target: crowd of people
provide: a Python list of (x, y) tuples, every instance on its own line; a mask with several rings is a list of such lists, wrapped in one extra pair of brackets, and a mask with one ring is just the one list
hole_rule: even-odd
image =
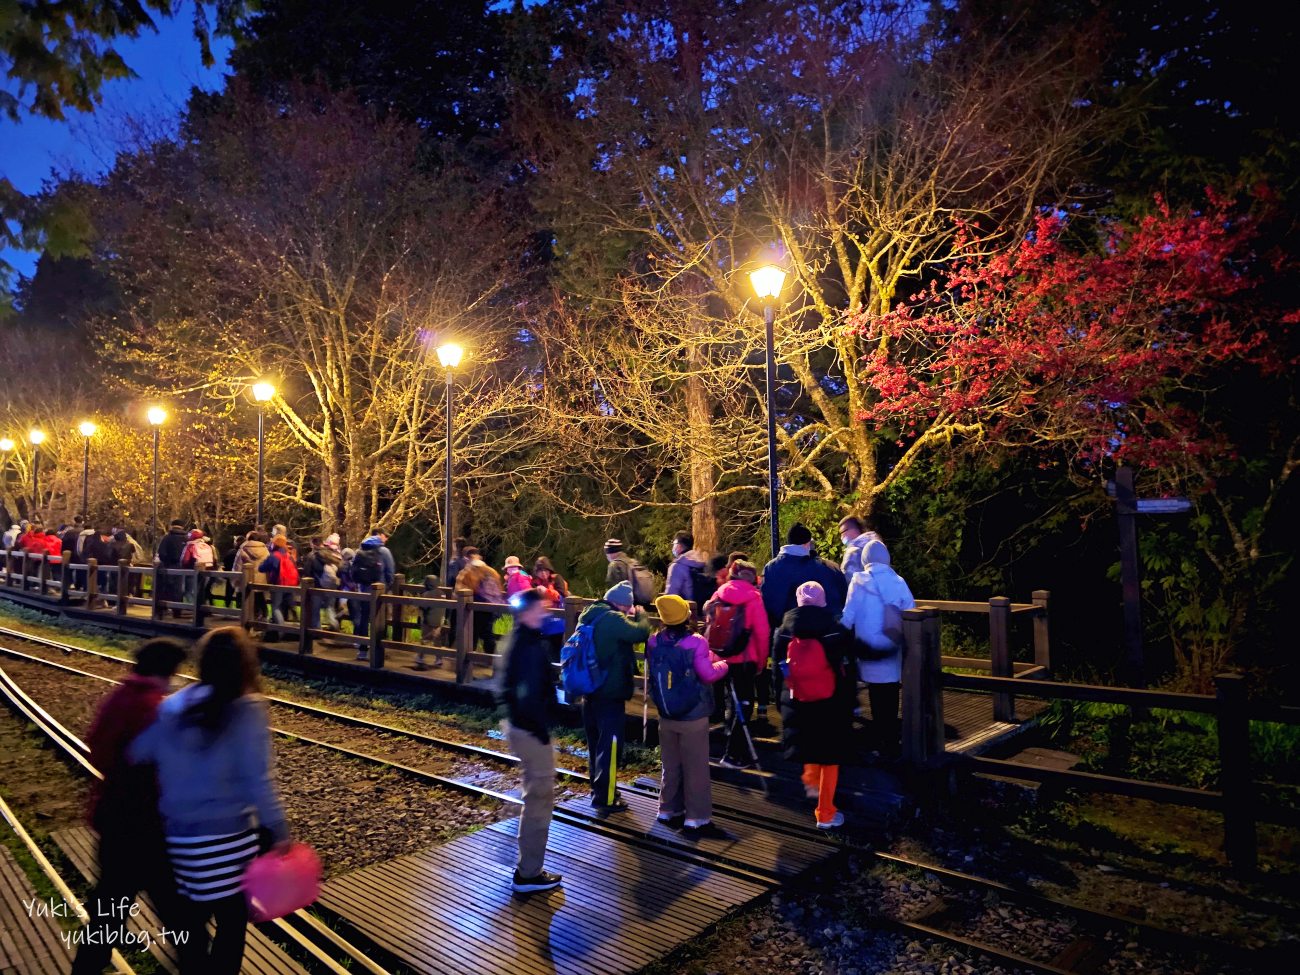
[[(855, 758), (852, 731), (861, 683), (866, 685), (872, 732), (872, 756), (888, 760), (898, 754), (903, 612), (916, 606), (906, 581), (893, 570), (887, 545), (860, 518), (849, 516), (839, 524), (845, 557), (839, 566), (815, 554), (809, 529), (792, 525), (782, 550), (760, 570), (740, 551), (711, 560), (685, 531), (675, 536), (664, 592), (652, 592), (652, 576), (625, 552), (621, 539), (611, 538), (603, 546), (608, 565), (605, 596), (585, 607), (565, 647), (560, 686), (570, 666), (598, 676), (581, 698), (593, 806), (598, 816), (614, 815), (628, 808), (617, 789), (620, 742), (627, 722), (626, 704), (634, 696), (637, 647), (645, 646), (645, 687), (657, 710), (662, 771), (658, 820), (690, 839), (727, 835), (711, 821), (710, 725), (725, 722), (722, 764), (745, 769), (757, 760), (750, 729), (755, 709), (778, 705), (785, 758), (802, 765), (802, 780), (819, 829), (842, 827), (845, 818), (834, 802), (841, 765)], [(505, 591), (514, 615), (497, 694), (505, 712), (504, 731), (522, 766), (524, 802), (514, 889), (522, 894), (555, 888), (563, 878), (544, 869), (547, 834), (553, 803), (555, 760), (549, 725), (557, 695), (551, 651), (542, 629), (561, 597), (548, 584), (530, 585), (519, 558), (507, 559)], [(502, 578), (485, 565), (456, 586), (494, 576), (498, 592)], [(647, 606), (655, 608), (660, 627), (653, 627)]]

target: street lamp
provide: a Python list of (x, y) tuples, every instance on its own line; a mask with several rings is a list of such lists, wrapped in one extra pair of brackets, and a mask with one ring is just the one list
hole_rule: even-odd
[(147, 411), (147, 419), (152, 428), (153, 440), (152, 518), (151, 527), (151, 541), (156, 541), (158, 532), (158, 496), (160, 428), (167, 418), (167, 413), (165, 409), (159, 406), (152, 406)]
[(40, 508), (39, 475), (39, 463), (40, 455), (39, 448), (46, 438), (45, 433), (38, 429), (32, 429), (29, 433), (29, 441), (33, 447), (33, 521), (37, 520), (35, 516)]
[(252, 394), (258, 405), (258, 451), (256, 519), (255, 524), (260, 526), (264, 524), (264, 438), (265, 404), (273, 399), (276, 393), (275, 385), (265, 381), (260, 381), (252, 385)]
[(446, 385), (445, 390), (446, 434), (444, 524), (444, 555), (442, 576), (443, 586), (454, 586), (454, 580), (448, 579), (452, 554), (452, 495), (453, 489), (452, 468), (452, 447), (453, 387), (454, 371), (461, 361), (465, 350), (457, 343), (445, 343), (436, 349), (439, 362), (445, 370)]
[(92, 421), (87, 420), (80, 423), (78, 429), (84, 440), (82, 490), (82, 500), (81, 513), (88, 527), (90, 521), (88, 513), (88, 495), (89, 473), (90, 445), (91, 439), (97, 431), (97, 425)]
[(766, 393), (769, 511), (771, 542), (771, 557), (775, 558), (779, 550), (778, 494), (775, 422), (775, 392), (774, 324), (776, 308), (787, 273), (778, 265), (769, 264), (751, 272), (750, 279), (757, 296), (763, 305), (766, 334)]

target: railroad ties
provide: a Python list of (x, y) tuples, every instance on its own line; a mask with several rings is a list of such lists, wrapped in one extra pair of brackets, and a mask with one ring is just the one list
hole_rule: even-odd
[(509, 889), (516, 858), (515, 819), (501, 822), (442, 846), (363, 868), (325, 883), (319, 905), (421, 975), (459, 975), (464, 972), (507, 975), (617, 973), (637, 971), (707, 931), (748, 903), (838, 855), (839, 847), (814, 837), (767, 830), (746, 819), (715, 814), (715, 821), (734, 838), (690, 841), (656, 821), (654, 799), (628, 791), (629, 811), (598, 819), (584, 798), (560, 804), (551, 827), (546, 867), (565, 876), (562, 889), (518, 898)]

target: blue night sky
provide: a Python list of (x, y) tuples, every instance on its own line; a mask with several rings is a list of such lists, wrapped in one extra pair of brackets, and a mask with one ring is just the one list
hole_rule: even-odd
[[(102, 106), (89, 116), (70, 111), (63, 123), (25, 116), (18, 124), (0, 116), (0, 171), (21, 191), (34, 193), (52, 173), (78, 172), (97, 175), (110, 167), (116, 148), (122, 144), (129, 119), (142, 117), (156, 123), (165, 119), (174, 122), (193, 85), (212, 90), (222, 85), (225, 60), (231, 48), (230, 40), (214, 38), (212, 47), (217, 63), (211, 70), (202, 67), (199, 46), (192, 34), (192, 20), (184, 10), (179, 18), (157, 19), (159, 32), (145, 32), (137, 39), (120, 39), (113, 45), (139, 77), (110, 82), (104, 88)], [(21, 273), (31, 274), (38, 254), (7, 249), (1, 255)]]

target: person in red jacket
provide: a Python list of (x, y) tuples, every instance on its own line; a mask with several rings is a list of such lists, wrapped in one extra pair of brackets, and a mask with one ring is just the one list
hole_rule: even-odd
[(121, 943), (125, 909), (141, 890), (147, 890), (165, 925), (176, 915), (174, 883), (167, 858), (152, 767), (128, 765), (124, 757), (131, 742), (154, 722), (159, 707), (186, 652), (184, 645), (174, 639), (154, 638), (137, 647), (133, 672), (101, 702), (87, 735), (91, 763), (105, 776), (95, 785), (90, 796), (88, 819), (99, 835), (99, 880), (86, 905), (97, 936), (81, 944), (72, 968), (73, 975), (99, 975), (108, 963), (112, 948)]
[(43, 537), (46, 554), (61, 562), (63, 553), (63, 545), (61, 537), (57, 534), (48, 531)]
[[(704, 611), (711, 645), (715, 645), (714, 628), (722, 624), (718, 609), (726, 603), (742, 616), (745, 633), (745, 647), (739, 654), (728, 657), (729, 675), (743, 714), (743, 724), (751, 721), (756, 688), (756, 676), (768, 659), (771, 634), (760, 591), (757, 587), (757, 568), (752, 564), (739, 558), (729, 566), (729, 578), (705, 604)], [(743, 736), (733, 727), (727, 737), (727, 752), (721, 763), (734, 767), (748, 768), (754, 763)]]

